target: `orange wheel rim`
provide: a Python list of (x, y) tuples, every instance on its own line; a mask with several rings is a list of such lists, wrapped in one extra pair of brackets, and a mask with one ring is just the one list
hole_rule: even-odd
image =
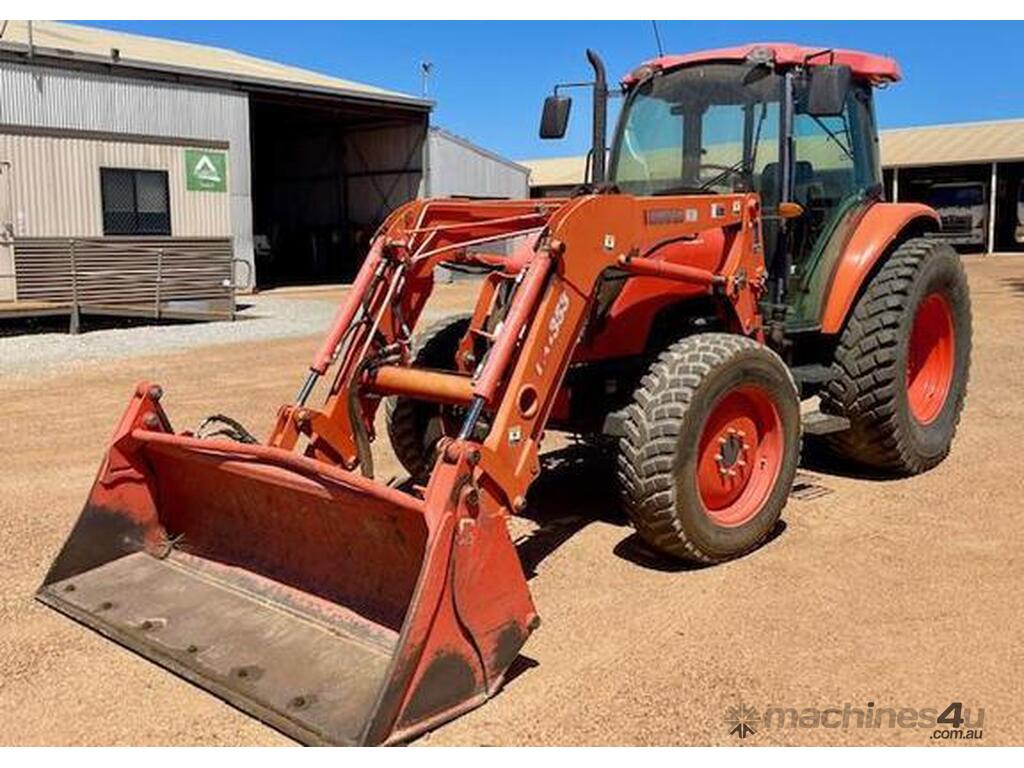
[(772, 397), (764, 388), (748, 385), (730, 391), (718, 400), (705, 422), (698, 447), (697, 482), (700, 499), (706, 514), (714, 524), (725, 527), (736, 527), (747, 523), (760, 512), (771, 493), (780, 474), (784, 455), (784, 439), (781, 420)]
[(946, 402), (952, 385), (955, 363), (955, 337), (951, 307), (945, 296), (937, 292), (928, 295), (920, 303), (915, 313), (908, 350), (906, 378), (909, 409), (916, 420), (923, 425), (929, 424), (937, 418)]

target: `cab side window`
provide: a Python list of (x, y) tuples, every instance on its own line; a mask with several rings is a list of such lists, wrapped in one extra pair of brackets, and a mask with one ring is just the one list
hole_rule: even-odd
[(805, 208), (804, 229), (798, 251), (798, 257), (807, 255), (832, 228), (837, 219), (847, 214), (853, 204), (862, 199), (866, 192), (881, 183), (881, 176), (875, 143), (869, 91), (866, 86), (856, 84), (851, 88), (843, 114), (833, 116), (813, 116), (806, 113), (799, 99), (794, 117), (794, 199)]

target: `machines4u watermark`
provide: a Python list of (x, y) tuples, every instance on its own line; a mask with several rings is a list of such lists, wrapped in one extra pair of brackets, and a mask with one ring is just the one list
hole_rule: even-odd
[(862, 705), (850, 703), (821, 707), (770, 706), (759, 708), (742, 703), (727, 708), (724, 719), (729, 734), (739, 739), (745, 739), (764, 732), (804, 729), (849, 729), (872, 730), (895, 729), (921, 731), (928, 739), (939, 741), (982, 740), (984, 733), (985, 709), (981, 707), (970, 707), (957, 700), (943, 707), (915, 707), (890, 705), (869, 701)]

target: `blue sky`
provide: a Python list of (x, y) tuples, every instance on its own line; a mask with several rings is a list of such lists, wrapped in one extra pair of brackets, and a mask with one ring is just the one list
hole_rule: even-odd
[[(587, 79), (589, 72), (583, 49), (591, 46), (604, 56), (610, 77), (616, 79), (656, 52), (651, 22), (224, 22), (77, 22), (236, 49), (253, 55), (409, 93), (420, 94), (419, 62), (429, 59), (434, 65), (429, 96), (437, 102), (433, 122), (513, 159), (583, 153), (589, 144), (589, 102), (582, 91), (575, 100), (569, 137), (559, 142), (543, 142), (536, 137), (541, 102), (555, 82)], [(855, 48), (896, 56), (903, 68), (905, 80), (878, 95), (878, 116), (882, 127), (1024, 117), (1024, 65), (1020, 54), (1024, 23), (906, 22), (658, 22), (666, 52), (682, 52), (752, 41), (790, 41), (814, 45)]]

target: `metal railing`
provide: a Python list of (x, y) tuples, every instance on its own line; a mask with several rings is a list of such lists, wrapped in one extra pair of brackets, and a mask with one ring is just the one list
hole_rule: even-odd
[[(60, 305), (69, 307), (71, 332), (77, 332), (83, 313), (163, 318), (235, 319), (236, 291), (250, 288), (253, 276), (250, 264), (234, 257), (231, 239), (222, 238), (15, 238), (13, 242), (14, 276), (17, 301)], [(245, 283), (235, 282), (240, 263), (245, 264)]]

